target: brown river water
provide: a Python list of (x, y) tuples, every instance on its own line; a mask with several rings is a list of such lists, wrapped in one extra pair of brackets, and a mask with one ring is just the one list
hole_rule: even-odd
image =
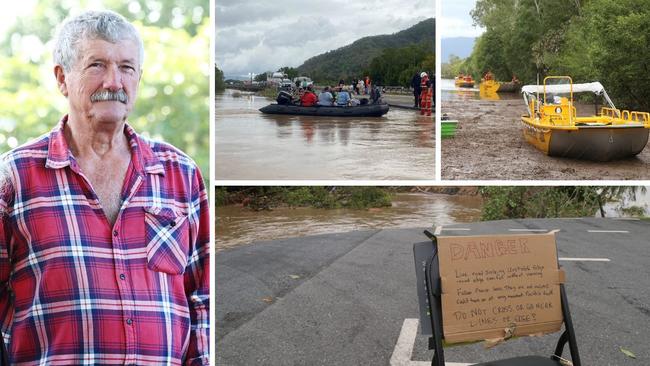
[(215, 130), (215, 177), (219, 180), (331, 179), (338, 180), (398, 180), (435, 179), (434, 118), (419, 115), (417, 111), (393, 108), (383, 117), (345, 118), (302, 116), (266, 115), (257, 110), (273, 102), (266, 98), (248, 94), (235, 97), (232, 90), (216, 95)]
[(520, 93), (508, 93), (498, 94), (499, 100), (480, 98), (478, 89), (455, 88), (453, 81), (443, 79), (441, 84), (442, 94), (441, 112), (459, 121), (456, 137), (441, 141), (442, 180), (466, 180), (471, 179), (492, 180), (650, 180), (650, 150), (648, 146), (636, 157), (610, 162), (596, 162), (547, 156), (530, 145), (524, 140), (520, 118), (527, 110)]
[(436, 225), (447, 225), (458, 223), (479, 221), (481, 215), (482, 199), (479, 195), (452, 195), (429, 193), (398, 193), (393, 196), (392, 207), (364, 210), (342, 209), (288, 208), (278, 208), (271, 211), (263, 211), (255, 212), (240, 206), (216, 207), (216, 248), (219, 250), (251, 242), (367, 229), (378, 229), (416, 227), (432, 227)]

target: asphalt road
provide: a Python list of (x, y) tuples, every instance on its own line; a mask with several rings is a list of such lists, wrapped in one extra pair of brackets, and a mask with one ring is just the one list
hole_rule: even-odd
[[(216, 269), (217, 365), (425, 365), (431, 362), (432, 352), (426, 350), (427, 339), (420, 335), (410, 338), (401, 331), (419, 318), (412, 247), (415, 242), (427, 241), (420, 228), (350, 232), (254, 243), (216, 253)], [(559, 258), (607, 258), (609, 262), (575, 261), (559, 261), (567, 275), (566, 287), (583, 365), (650, 365), (650, 244), (650, 222), (644, 221), (584, 218), (567, 219), (510, 220), (459, 225), (441, 228), (444, 235), (469, 235), (507, 233), (513, 230), (560, 230), (557, 239)], [(473, 363), (526, 354), (550, 355), (556, 346), (558, 334), (539, 338), (520, 338), (486, 351), (479, 344), (445, 349), (446, 362)], [(637, 359), (630, 358), (620, 351), (620, 347), (632, 351)]]

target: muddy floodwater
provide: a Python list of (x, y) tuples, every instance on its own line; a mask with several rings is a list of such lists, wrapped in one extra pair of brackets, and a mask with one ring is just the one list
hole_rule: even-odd
[(596, 162), (547, 156), (525, 141), (522, 132), (520, 117), (526, 113), (526, 107), (519, 93), (508, 93), (499, 94), (499, 99), (480, 99), (478, 89), (455, 88), (452, 80), (442, 80), (441, 87), (441, 112), (459, 121), (456, 137), (441, 141), (442, 179), (454, 180), (462, 179), (517, 180), (637, 180), (650, 178), (650, 150), (648, 146), (636, 157), (609, 162)]
[(299, 179), (383, 180), (388, 179), (402, 180), (425, 179), (435, 179), (434, 118), (420, 115), (417, 111), (393, 108), (383, 117), (341, 118), (305, 116), (271, 115), (262, 114), (258, 109), (271, 103), (269, 99), (249, 94), (241, 94), (228, 90), (224, 93), (216, 95), (215, 146), (215, 178), (221, 180)]
[(378, 229), (406, 227), (432, 227), (436, 225), (447, 225), (455, 223), (476, 221), (480, 219), (482, 203), (481, 197), (477, 195), (452, 195), (425, 193), (402, 193), (394, 195), (392, 207), (364, 210), (340, 209), (290, 208), (280, 208), (269, 211), (256, 212), (237, 206), (216, 207), (216, 250), (258, 241), (367, 229)]

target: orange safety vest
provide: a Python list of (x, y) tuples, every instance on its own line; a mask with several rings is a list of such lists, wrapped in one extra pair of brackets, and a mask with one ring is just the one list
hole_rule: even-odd
[(427, 85), (428, 80), (428, 76), (425, 76), (421, 81), (420, 107), (420, 114), (422, 115), (431, 116), (432, 110), (432, 87)]

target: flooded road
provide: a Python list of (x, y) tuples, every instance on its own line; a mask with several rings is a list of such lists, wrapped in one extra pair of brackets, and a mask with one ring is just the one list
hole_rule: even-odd
[(394, 195), (392, 207), (364, 210), (339, 209), (291, 208), (280, 208), (269, 211), (256, 212), (237, 206), (216, 207), (216, 246), (217, 250), (261, 240), (267, 240), (377, 228), (432, 227), (436, 225), (447, 225), (455, 223), (479, 221), (481, 215), (482, 199), (479, 195), (452, 195), (428, 193), (399, 193)]
[(625, 180), (650, 179), (650, 150), (648, 146), (636, 157), (610, 162), (595, 162), (546, 156), (524, 140), (520, 119), (521, 115), (527, 113), (523, 100), (518, 93), (507, 93), (499, 94), (500, 100), (481, 99), (477, 89), (469, 90), (457, 90), (453, 84), (453, 80), (443, 80), (441, 84), (442, 92), (442, 101), (441, 112), (459, 121), (456, 137), (442, 140), (442, 165), (441, 169), (442, 179), (456, 180), (462, 179), (519, 180)]
[(216, 94), (215, 143), (215, 177), (219, 180), (297, 179), (386, 180), (435, 179), (434, 118), (421, 116), (415, 111), (393, 108), (384, 117), (342, 118), (304, 116), (263, 115), (258, 109), (271, 103), (269, 99), (252, 95), (233, 96), (233, 91), (227, 90), (224, 94)]

